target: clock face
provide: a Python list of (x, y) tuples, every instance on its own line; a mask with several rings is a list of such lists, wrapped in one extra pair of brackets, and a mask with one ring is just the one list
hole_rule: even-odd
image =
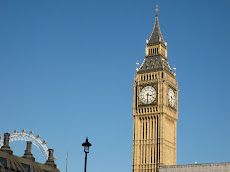
[(174, 91), (172, 90), (174, 89), (169, 88), (168, 93), (168, 100), (171, 107), (174, 107), (175, 105), (175, 100), (176, 100)]
[(151, 86), (147, 86), (143, 88), (140, 93), (139, 97), (142, 103), (147, 104), (149, 104), (153, 102), (156, 98), (156, 90)]

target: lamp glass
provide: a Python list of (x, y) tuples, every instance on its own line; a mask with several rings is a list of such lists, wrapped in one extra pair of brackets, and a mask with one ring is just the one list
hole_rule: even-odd
[(84, 151), (85, 153), (89, 153), (89, 146), (84, 146)]

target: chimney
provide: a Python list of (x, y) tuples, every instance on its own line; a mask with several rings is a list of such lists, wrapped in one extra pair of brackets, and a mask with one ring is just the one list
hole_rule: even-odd
[(35, 159), (32, 154), (31, 152), (32, 146), (32, 142), (31, 141), (27, 141), (27, 144), (26, 149), (24, 154), (25, 155), (21, 157), (28, 159), (29, 159), (33, 161), (35, 161)]
[(13, 152), (10, 147), (9, 145), (10, 133), (4, 133), (4, 143), (0, 150), (1, 151), (6, 152), (12, 155), (13, 153)]
[(54, 159), (53, 154), (54, 150), (52, 149), (48, 149), (49, 153), (48, 159), (45, 164), (46, 165), (52, 166), (52, 167), (56, 168), (56, 164), (54, 163)]

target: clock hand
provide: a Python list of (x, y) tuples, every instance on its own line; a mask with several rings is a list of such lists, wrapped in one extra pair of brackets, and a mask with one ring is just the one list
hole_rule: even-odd
[(147, 104), (148, 102), (148, 98), (149, 94), (147, 92)]

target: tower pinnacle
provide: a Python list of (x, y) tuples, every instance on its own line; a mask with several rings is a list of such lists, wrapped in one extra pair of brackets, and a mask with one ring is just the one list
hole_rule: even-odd
[(145, 56), (146, 58), (140, 67), (137, 71), (137, 74), (140, 74), (148, 72), (159, 71), (165, 71), (173, 77), (174, 77), (174, 75), (167, 61), (168, 60), (167, 53), (167, 44), (165, 43), (160, 30), (158, 19), (158, 10), (159, 12), (158, 5), (157, 4), (155, 11), (156, 11), (155, 24), (151, 35), (149, 39), (149, 40), (146, 41), (146, 45)]
[(158, 5), (156, 5), (156, 10), (155, 8), (156, 14), (155, 23), (152, 34), (151, 35), (149, 39), (148, 44), (150, 44), (163, 43), (164, 45), (164, 42), (161, 32), (158, 19), (158, 11), (159, 13)]

